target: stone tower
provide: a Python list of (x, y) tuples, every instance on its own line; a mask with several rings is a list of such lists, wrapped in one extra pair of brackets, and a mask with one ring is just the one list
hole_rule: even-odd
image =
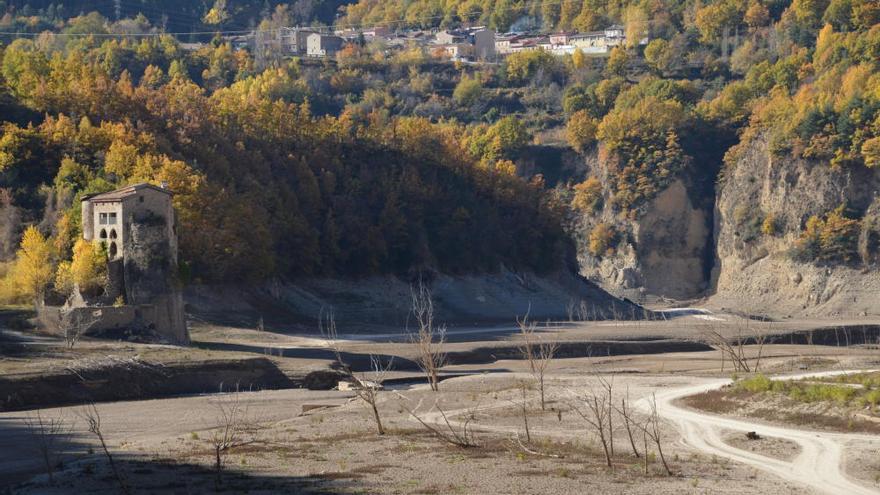
[(84, 239), (104, 244), (108, 257), (109, 281), (105, 296), (105, 304), (123, 297), (124, 307), (103, 308), (109, 314), (113, 314), (114, 326), (127, 319), (123, 313), (132, 317), (131, 326), (145, 327), (168, 341), (176, 343), (189, 343), (189, 338), (185, 323), (182, 297), (176, 283), (177, 261), (177, 233), (176, 218), (172, 203), (173, 193), (166, 188), (144, 183), (140, 183), (106, 193), (84, 196), (81, 203), (83, 232)]

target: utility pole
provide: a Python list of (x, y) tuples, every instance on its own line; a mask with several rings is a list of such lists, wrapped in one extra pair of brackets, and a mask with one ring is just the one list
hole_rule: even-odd
[(114, 0), (115, 20), (119, 21), (121, 17), (121, 0)]

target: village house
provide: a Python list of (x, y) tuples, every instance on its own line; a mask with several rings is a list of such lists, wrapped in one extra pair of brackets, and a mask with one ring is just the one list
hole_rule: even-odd
[(486, 60), (494, 58), (496, 52), (495, 31), (480, 27), (456, 31), (441, 31), (436, 34), (434, 41), (437, 49), (445, 56), (452, 59), (463, 59)]
[(307, 40), (307, 56), (312, 57), (321, 58), (334, 56), (341, 50), (345, 43), (345, 39), (339, 36), (319, 33), (313, 33), (308, 35)]

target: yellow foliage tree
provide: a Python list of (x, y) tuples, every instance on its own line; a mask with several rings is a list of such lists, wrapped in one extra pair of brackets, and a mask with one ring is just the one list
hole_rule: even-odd
[(17, 294), (34, 300), (36, 304), (40, 304), (47, 285), (52, 281), (53, 271), (51, 260), (52, 249), (50, 243), (39, 231), (36, 227), (32, 226), (25, 230), (19, 249), (16, 254), (16, 259), (11, 271), (11, 278), (14, 290)]
[(106, 277), (106, 272), (107, 268), (106, 257), (100, 244), (93, 244), (83, 239), (78, 239), (73, 249), (73, 258), (69, 268), (72, 282), (78, 286), (81, 291), (91, 292), (103, 287)]
[(866, 140), (862, 145), (861, 150), (862, 156), (867, 167), (874, 168), (880, 167), (880, 136)]
[(598, 223), (592, 230), (589, 237), (588, 251), (594, 256), (599, 257), (613, 253), (613, 246), (617, 233), (613, 226), (603, 223)]
[(577, 48), (572, 55), (572, 64), (575, 69), (579, 69), (583, 68), (586, 64), (586, 56), (583, 51), (579, 48)]
[(572, 201), (572, 207), (585, 212), (591, 212), (599, 209), (602, 199), (602, 186), (600, 181), (595, 177), (590, 177), (581, 183), (574, 186), (574, 197)]
[(590, 147), (595, 142), (599, 124), (597, 120), (592, 117), (587, 110), (580, 110), (572, 114), (567, 124), (566, 129), (567, 139), (571, 147), (581, 154)]

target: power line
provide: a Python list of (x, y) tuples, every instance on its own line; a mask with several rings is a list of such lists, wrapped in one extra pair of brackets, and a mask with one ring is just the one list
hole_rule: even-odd
[[(44, 31), (54, 36), (77, 37), (90, 37), (88, 36), (113, 38), (120, 37), (150, 37), (173, 36), (177, 37), (207, 35), (233, 35), (248, 34), (256, 32), (265, 33), (272, 33), (280, 31), (285, 28), (256, 29), (224, 30), (177, 32), (129, 33), (53, 33), (49, 31)], [(336, 23), (325, 26), (319, 26), (314, 29), (325, 29), (334, 30), (347, 29), (368, 30), (383, 27), (388, 27), (440, 20), (446, 18), (446, 14), (411, 19), (402, 19), (385, 21), (366, 24)], [(467, 13), (457, 15), (461, 21), (468, 22), (483, 16), (486, 12), (478, 8), (477, 10)], [(20, 32), (6, 32), (0, 31), (0, 36), (27, 37), (38, 37), (44, 33)], [(506, 12), (524, 12), (530, 7), (526, 5), (518, 6), (511, 5)], [(539, 3), (541, 7), (549, 5), (561, 5), (565, 0), (545, 0)], [(186, 14), (181, 14), (193, 19), (197, 17)]]

